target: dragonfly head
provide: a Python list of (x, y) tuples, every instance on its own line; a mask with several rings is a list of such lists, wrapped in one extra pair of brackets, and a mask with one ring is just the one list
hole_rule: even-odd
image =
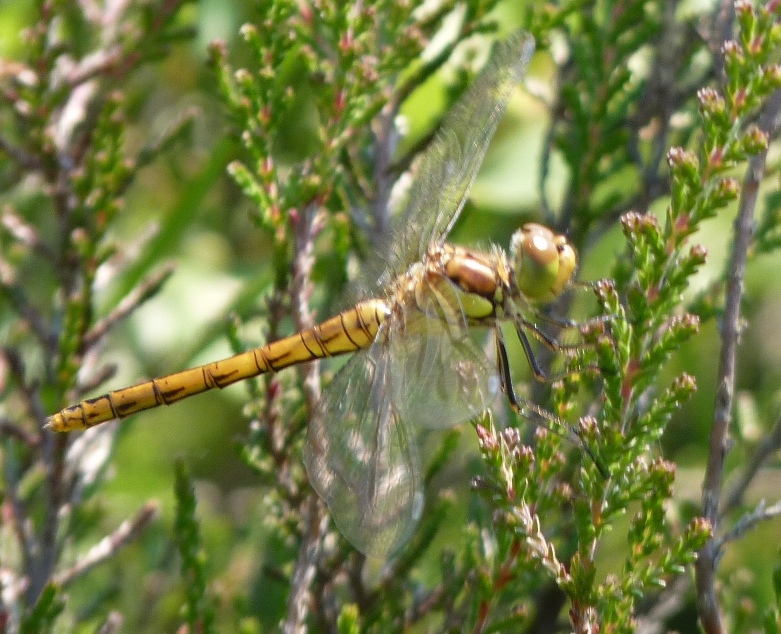
[(546, 302), (551, 301), (561, 294), (571, 280), (577, 267), (577, 254), (565, 236), (554, 233), (546, 227), (535, 223), (528, 223), (513, 234), (510, 246), (510, 254), (515, 274), (515, 283), (522, 294), (531, 301)]

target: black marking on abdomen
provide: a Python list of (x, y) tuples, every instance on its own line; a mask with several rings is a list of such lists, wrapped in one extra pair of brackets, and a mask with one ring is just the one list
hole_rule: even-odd
[(204, 385), (208, 388), (207, 389), (215, 387), (220, 387), (219, 383), (213, 374), (208, 368), (208, 366), (202, 366), (202, 373)]
[[(359, 326), (366, 336), (369, 341), (373, 341), (375, 337), (371, 332), (368, 324), (363, 318), (362, 311), (358, 311), (356, 308), (357, 321)], [(377, 310), (375, 306), (375, 317), (376, 319)]]
[[(273, 364), (270, 356), (264, 353), (264, 358), (267, 363), (268, 367), (270, 371), (276, 373), (280, 368), (275, 367), (274, 362)], [(290, 354), (286, 352), (283, 356), (275, 358), (275, 362), (280, 361)], [(264, 347), (268, 349), (271, 344)]]
[(313, 334), (315, 341), (320, 345), (321, 351), (320, 355), (316, 354), (307, 344), (303, 331), (299, 333), (299, 335), (302, 344), (307, 350), (313, 358), (319, 358), (323, 356), (326, 356), (326, 352), (320, 343), (314, 328), (310, 330), (315, 334)]
[[(332, 356), (328, 349), (328, 345), (334, 340), (338, 338), (340, 334), (339, 332), (335, 332), (334, 334), (326, 338), (327, 337), (318, 336), (318, 343), (323, 346), (327, 356)], [(317, 334), (320, 335), (320, 333)]]
[[(168, 405), (168, 398), (167, 394), (162, 391), (158, 385), (156, 380), (152, 381), (153, 391), (155, 395), (155, 399), (158, 404), (163, 405)], [(177, 388), (173, 393), (174, 395), (182, 388)]]
[[(116, 414), (118, 418), (122, 418), (128, 415), (133, 413), (137, 408), (137, 400), (132, 400), (130, 401), (125, 401), (121, 403), (115, 408), (112, 407), (112, 412)], [(157, 401), (160, 404), (165, 404), (165, 401)], [(157, 392), (156, 394), (156, 400), (157, 400)]]
[[(109, 394), (108, 393), (105, 397), (107, 400), (113, 416), (115, 418), (120, 418), (120, 417), (116, 410), (113, 400)], [(82, 417), (84, 420), (84, 415)], [(83, 409), (82, 407), (82, 411), (83, 413)]]
[[(268, 346), (266, 346), (253, 350), (253, 358), (260, 375), (271, 372), (276, 372), (272, 365), (270, 360), (265, 351)], [(265, 367), (261, 368), (258, 362), (257, 353), (261, 356)]]
[[(357, 350), (360, 346), (354, 341), (349, 332), (349, 330), (346, 326), (344, 322), (344, 314), (343, 312), (339, 314), (340, 322), (342, 326), (344, 333), (348, 340), (354, 345)], [(360, 317), (358, 317), (358, 321), (360, 321)], [(357, 310), (358, 309), (352, 309)]]
[(216, 387), (221, 389), (226, 386), (236, 382), (237, 379), (233, 379), (232, 377), (237, 374), (236, 370), (230, 371), (232, 372), (217, 375), (209, 371), (209, 375), (211, 378), (211, 386), (208, 380), (205, 381), (207, 387)]
[(332, 356), (332, 355), (328, 349), (327, 344), (328, 340), (323, 338), (322, 333), (322, 329), (320, 325), (317, 325), (312, 328), (313, 335), (318, 345), (322, 349), (322, 354), (319, 358), (328, 358)]

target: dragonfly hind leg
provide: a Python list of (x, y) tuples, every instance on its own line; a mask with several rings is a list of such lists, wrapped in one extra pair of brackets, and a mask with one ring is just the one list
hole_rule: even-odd
[(557, 317), (543, 312), (538, 312), (537, 315), (542, 320), (557, 326), (562, 329), (573, 329), (577, 328), (581, 329), (604, 323), (610, 320), (612, 316), (610, 315), (598, 315), (587, 319), (583, 321), (578, 321), (570, 319)]
[[(527, 412), (531, 412), (544, 421), (554, 424), (567, 432), (566, 436), (578, 445), (582, 444), (579, 436), (574, 428), (552, 413), (528, 401), (517, 396), (513, 384), (508, 355), (501, 330), (497, 327), (495, 331), (496, 356), (499, 376), (502, 390), (505, 394), (512, 410), (524, 418), (532, 420)], [(555, 433), (560, 433), (544, 424), (544, 426)], [(541, 371), (538, 366), (536, 371), (532, 367), (534, 374)]]
[[(505, 393), (511, 408), (517, 415), (543, 427), (565, 438), (586, 452), (603, 477), (608, 478), (608, 473), (604, 466), (590, 447), (588, 447), (576, 428), (554, 414), (535, 404), (525, 399), (518, 397), (514, 390), (508, 355), (500, 328), (496, 327), (495, 332), (496, 356), (502, 391)], [(534, 420), (529, 413), (533, 414), (540, 420)]]

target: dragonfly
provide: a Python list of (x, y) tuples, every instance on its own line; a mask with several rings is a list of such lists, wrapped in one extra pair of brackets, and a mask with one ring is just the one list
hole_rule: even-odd
[[(536, 325), (541, 306), (559, 297), (571, 283), (577, 268), (577, 254), (566, 237), (538, 224), (526, 224), (512, 235), (508, 252), (494, 246), (489, 252), (451, 245), (445, 241), (460, 213), (514, 87), (521, 82), (534, 48), (532, 37), (520, 32), (498, 45), (473, 85), (444, 118), (440, 131), (425, 151), (391, 242), (394, 246), (374, 294), (320, 324), (293, 335), (225, 359), (110, 392), (66, 408), (48, 418), (48, 427), (55, 431), (80, 430), (253, 377), (317, 359), (355, 353), (337, 372), (322, 396), (308, 428), (304, 459), (311, 485), (325, 501), (338, 528), (358, 550), (381, 559), (398, 551), (410, 538), (423, 510), (423, 477), (415, 434), (418, 428), (445, 428), (471, 420), (490, 407), (502, 390), (514, 410), (524, 416), (524, 401), (515, 394), (500, 323), (513, 322), (535, 377), (546, 378), (533, 356), (527, 332), (553, 350), (559, 345)], [(493, 331), (497, 359), (493, 363), (469, 333), (477, 327)]]

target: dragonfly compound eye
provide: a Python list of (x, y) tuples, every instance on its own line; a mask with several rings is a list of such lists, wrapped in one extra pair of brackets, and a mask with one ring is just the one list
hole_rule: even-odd
[(572, 279), (577, 268), (577, 255), (574, 248), (569, 242), (565, 236), (558, 234), (555, 238), (559, 261), (557, 277), (552, 289), (554, 296), (558, 296), (565, 289)]
[(523, 295), (531, 301), (550, 301), (559, 295), (571, 280), (577, 266), (577, 257), (573, 248), (564, 236), (555, 234), (548, 228), (538, 224), (530, 223), (514, 234), (511, 243), (511, 256), (515, 271), (516, 284)]

